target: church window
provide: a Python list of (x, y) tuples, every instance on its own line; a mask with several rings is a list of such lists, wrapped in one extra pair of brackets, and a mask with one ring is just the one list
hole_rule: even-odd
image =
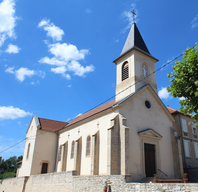
[(71, 150), (71, 158), (74, 158), (74, 149), (75, 143), (76, 142), (72, 141)]
[(91, 137), (89, 135), (87, 138), (86, 151), (86, 156), (90, 156), (90, 151)]
[(123, 63), (125, 64), (122, 65), (122, 81), (123, 81), (129, 77), (129, 66), (127, 61)]
[(61, 161), (62, 148), (62, 145), (60, 145), (59, 154), (58, 161)]
[(30, 143), (29, 142), (27, 151), (26, 160), (27, 160), (29, 156), (30, 147)]
[(145, 102), (145, 106), (149, 109), (151, 108), (151, 104), (147, 99)]

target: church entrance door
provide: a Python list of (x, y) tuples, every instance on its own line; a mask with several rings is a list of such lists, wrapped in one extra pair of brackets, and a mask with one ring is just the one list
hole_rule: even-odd
[(144, 146), (145, 156), (145, 167), (146, 177), (154, 177), (155, 172), (156, 174), (155, 159), (155, 146), (151, 144), (146, 144), (145, 142)]

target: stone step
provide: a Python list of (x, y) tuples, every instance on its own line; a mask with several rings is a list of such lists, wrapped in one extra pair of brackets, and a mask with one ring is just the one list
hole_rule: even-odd
[(149, 183), (153, 181), (154, 177), (147, 177), (143, 179), (139, 182), (142, 183)]

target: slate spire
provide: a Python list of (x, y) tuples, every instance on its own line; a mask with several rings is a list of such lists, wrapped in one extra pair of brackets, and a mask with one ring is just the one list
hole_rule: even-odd
[(124, 54), (133, 49), (138, 49), (136, 50), (142, 51), (150, 55), (150, 53), (140, 33), (137, 27), (135, 22), (133, 22), (132, 26), (126, 41), (124, 46), (123, 48), (120, 56), (124, 55)]

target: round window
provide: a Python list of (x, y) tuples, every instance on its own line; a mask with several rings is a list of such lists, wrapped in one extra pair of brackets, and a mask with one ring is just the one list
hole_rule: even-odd
[(149, 101), (147, 100), (145, 101), (145, 105), (149, 110), (151, 107), (151, 105)]

